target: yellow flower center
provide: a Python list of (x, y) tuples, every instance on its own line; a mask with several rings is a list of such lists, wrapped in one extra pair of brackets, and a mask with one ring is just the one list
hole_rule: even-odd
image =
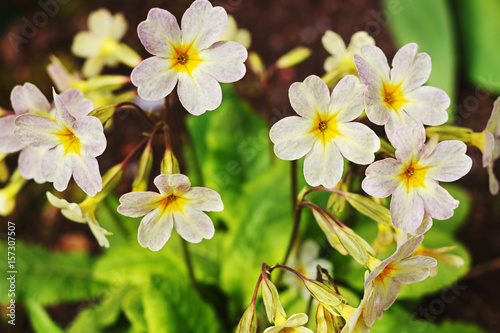
[(65, 150), (65, 155), (69, 153), (74, 153), (80, 155), (81, 147), (81, 143), (79, 139), (70, 128), (65, 127), (65, 128), (60, 131), (60, 132), (56, 134), (59, 139)]
[(401, 89), (401, 83), (397, 85), (387, 84), (383, 84), (382, 92), (383, 100), (389, 108), (391, 108), (395, 111), (399, 111), (404, 103), (409, 102), (405, 98), (403, 91)]
[(196, 49), (191, 45), (181, 45), (176, 47), (173, 56), (174, 62), (173, 66), (177, 71), (182, 72), (186, 72), (191, 75), (192, 72), (198, 65), (202, 60), (199, 55)]
[(479, 133), (475, 132), (470, 135), (470, 141), (471, 145), (475, 146), (478, 148), (484, 153), (485, 143), (486, 136), (484, 131)]
[(110, 37), (108, 37), (102, 42), (101, 47), (101, 55), (106, 56), (112, 55), (116, 50), (118, 46), (118, 42), (114, 39)]
[(425, 187), (424, 183), (426, 174), (429, 167), (423, 167), (417, 163), (412, 160), (409, 164), (404, 167), (403, 171), (400, 175), (401, 179), (405, 185), (407, 189), (417, 187)]
[(315, 134), (318, 139), (322, 141), (324, 145), (338, 135), (340, 135), (337, 124), (336, 117), (329, 115), (322, 115), (318, 113), (316, 118), (313, 123), (314, 124), (311, 132)]
[(177, 211), (183, 213), (184, 211), (184, 206), (185, 204), (189, 199), (184, 198), (180, 196), (177, 196), (173, 194), (171, 194), (164, 197), (158, 202), (162, 208), (163, 214), (168, 213), (173, 211)]

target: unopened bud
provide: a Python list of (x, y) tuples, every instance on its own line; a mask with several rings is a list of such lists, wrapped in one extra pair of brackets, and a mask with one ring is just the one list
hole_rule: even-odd
[(263, 277), (261, 287), (262, 297), (268, 319), (270, 323), (280, 322), (284, 317), (286, 321), (286, 314), (284, 310), (280, 301), (278, 292), (274, 284), (263, 274)]
[(252, 301), (244, 313), (236, 329), (236, 333), (256, 333), (257, 331), (257, 319), (255, 302), (253, 301)]
[(149, 179), (153, 163), (153, 153), (151, 143), (151, 141), (149, 141), (141, 156), (139, 163), (138, 169), (132, 185), (132, 191), (143, 191), (147, 190), (148, 184)]
[(318, 305), (316, 316), (316, 333), (340, 333), (342, 328), (342, 322), (336, 318), (338, 317), (334, 315), (323, 307), (322, 305)]
[(369, 217), (375, 221), (384, 225), (388, 226), (392, 226), (391, 218), (389, 209), (379, 204), (368, 198), (358, 194), (346, 192), (342, 194), (352, 207), (362, 214)]
[(308, 58), (311, 54), (311, 50), (309, 48), (305, 47), (297, 47), (279, 58), (276, 62), (276, 67), (280, 69), (283, 69), (292, 67), (302, 62)]
[(260, 81), (265, 81), (267, 74), (266, 69), (262, 61), (262, 60), (258, 54), (254, 52), (250, 52), (248, 58), (249, 66), (251, 71), (258, 77), (259, 77)]
[(176, 174), (180, 173), (179, 166), (178, 162), (170, 147), (167, 147), (163, 158), (161, 162), (161, 173), (164, 174)]
[(346, 302), (345, 298), (336, 293), (333, 289), (326, 285), (320, 282), (307, 279), (308, 278), (302, 278), (303, 283), (311, 294), (318, 302), (322, 306), (329, 312), (333, 315), (338, 316), (339, 314), (336, 308), (341, 304)]
[[(346, 201), (346, 199), (340, 194), (336, 192), (332, 192), (329, 198), (327, 203), (327, 207), (333, 214), (338, 215), (342, 213), (345, 207)], [(347, 191), (347, 187), (345, 183), (338, 183), (334, 188), (342, 191), (345, 192)]]

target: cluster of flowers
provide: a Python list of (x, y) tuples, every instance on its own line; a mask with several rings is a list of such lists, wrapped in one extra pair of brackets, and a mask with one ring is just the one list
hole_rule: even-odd
[[(279, 299), (279, 292), (268, 277), (274, 269), (285, 269), (296, 275), (317, 302), (317, 332), (367, 332), (397, 298), (401, 285), (425, 280), (438, 263), (432, 256), (445, 251), (424, 249), (421, 244), (425, 233), (432, 225), (432, 219), (448, 219), (459, 203), (438, 183), (456, 181), (470, 170), (473, 161), (466, 155), (467, 143), (479, 147), (483, 153), (483, 166), (488, 169), (491, 193), (498, 193), (498, 182), (493, 174), (493, 163), (500, 155), (500, 106), (497, 101), (486, 129), (480, 133), (457, 127), (447, 127), (446, 136), (440, 126), (446, 122), (450, 99), (442, 89), (422, 85), (428, 80), (431, 70), (431, 58), (425, 53), (419, 53), (417, 44), (404, 45), (396, 54), (390, 67), (383, 52), (365, 32), (355, 33), (348, 48), (336, 33), (329, 31), (323, 36), (323, 45), (333, 55), (325, 61), (326, 75), (322, 78), (313, 75), (291, 86), (289, 92), (290, 102), (297, 115), (279, 120), (269, 131), (276, 155), (283, 160), (296, 160), (305, 156), (303, 170), (306, 182), (313, 187), (299, 196), (298, 205), (310, 207), (330, 244), (341, 253), (350, 255), (366, 269), (364, 295), (357, 308), (351, 307), (339, 293), (327, 270), (321, 270), (316, 281), (287, 266), (263, 266), (251, 303), (240, 322), (237, 332), (257, 332), (256, 299), (260, 285), (269, 322), (275, 325), (264, 332), (311, 332), (303, 326), (309, 320), (304, 313), (287, 317)], [(180, 26), (174, 16), (166, 10), (153, 7), (138, 28), (139, 40), (153, 57), (143, 60), (130, 48), (120, 41), (128, 27), (120, 14), (113, 16), (106, 10), (98, 10), (89, 16), (89, 31), (78, 33), (72, 46), (73, 53), (86, 59), (82, 72), (84, 78), (68, 72), (56, 57), (47, 69), (60, 94), (54, 90), (51, 104), (35, 85), (27, 83), (12, 90), (11, 99), (13, 112), (5, 111), (0, 119), (0, 149), (2, 161), (9, 153), (19, 152), (18, 169), (7, 186), (0, 191), (0, 200), (14, 197), (28, 178), (40, 183), (52, 182), (57, 191), (66, 191), (71, 177), (88, 196), (80, 203), (71, 203), (48, 192), (47, 199), (69, 219), (81, 223), (87, 223), (101, 246), (108, 247), (107, 231), (100, 226), (95, 217), (96, 207), (117, 184), (130, 157), (146, 143), (131, 192), (121, 196), (118, 211), (125, 216), (143, 217), (137, 233), (141, 246), (160, 251), (170, 237), (174, 226), (181, 237), (193, 244), (213, 237), (214, 225), (204, 211), (220, 211), (224, 208), (220, 195), (211, 189), (191, 186), (188, 177), (180, 173), (170, 145), (169, 120), (150, 117), (138, 106), (127, 101), (135, 97), (135, 92), (115, 94), (115, 90), (130, 82), (137, 87), (137, 96), (148, 101), (164, 100), (176, 89), (180, 103), (191, 114), (200, 115), (219, 106), (222, 100), (221, 82), (236, 82), (245, 75), (249, 37), (221, 7), (213, 7), (208, 0), (196, 0), (184, 14)], [(340, 199), (376, 208), (371, 211), (383, 212), (385, 207), (364, 196), (348, 192), (343, 181), (344, 158), (353, 163), (368, 166), (361, 187), (367, 194), (379, 198), (391, 197), (388, 218), (383, 213), (371, 217), (389, 231), (397, 245), (396, 251), (381, 262), (369, 244), (327, 210), (305, 200), (306, 194), (315, 190), (329, 191)], [(124, 161), (114, 166), (101, 177), (97, 159), (106, 149), (105, 126), (124, 101), (142, 112), (154, 127)], [(272, 70), (293, 66), (310, 55), (308, 49), (300, 48), (281, 58), (267, 72), (257, 54), (250, 53), (249, 66), (265, 86)], [(153, 179), (159, 192), (146, 191), (152, 164), (151, 141), (159, 129), (165, 134), (166, 146), (160, 174)], [(113, 66), (119, 63), (134, 67), (130, 76), (100, 75), (104, 66)], [(384, 125), (388, 142), (378, 137), (368, 125), (354, 121), (365, 117), (375, 125)], [(389, 157), (375, 162), (375, 153), (383, 150)], [(6, 204), (2, 214), (9, 214), (14, 204)], [(460, 265), (460, 258), (447, 257), (450, 263)], [(330, 267), (329, 262), (322, 262), (322, 267)], [(438, 142), (444, 137), (453, 139)], [(325, 275), (330, 283), (323, 282)]]

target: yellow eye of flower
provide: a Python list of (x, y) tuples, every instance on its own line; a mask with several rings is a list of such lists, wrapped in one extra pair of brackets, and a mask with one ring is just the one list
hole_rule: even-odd
[(383, 100), (386, 104), (389, 107), (396, 111), (400, 109), (403, 104), (407, 102), (401, 89), (401, 83), (397, 85), (388, 84), (384, 84), (383, 90), (382, 92)]
[(321, 115), (319, 113), (313, 123), (313, 124), (317, 124), (311, 130), (316, 136), (319, 139), (325, 144), (331, 140), (335, 137), (340, 134), (337, 127), (337, 121), (335, 116), (327, 115)]
[(323, 132), (327, 129), (328, 125), (327, 127), (327, 122), (323, 121), (321, 121), (318, 125), (318, 129), (322, 132)]
[(188, 62), (189, 58), (189, 57), (186, 53), (182, 53), (177, 56), (177, 62), (182, 65), (184, 65)]
[(81, 144), (79, 138), (69, 129), (65, 127), (65, 128), (60, 131), (57, 135), (63, 145), (63, 146), (65, 150), (65, 154), (72, 153), (78, 154), (79, 156), (81, 149)]
[(427, 167), (423, 167), (416, 163), (412, 162), (406, 166), (400, 176), (408, 189), (411, 187), (425, 187), (424, 182), (426, 173), (428, 169)]

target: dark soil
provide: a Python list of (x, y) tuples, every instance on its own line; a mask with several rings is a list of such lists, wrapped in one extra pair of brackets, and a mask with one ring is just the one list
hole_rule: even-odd
[[(313, 55), (298, 67), (276, 73), (270, 83), (269, 104), (274, 113), (267, 117), (275, 121), (292, 113), (288, 98), (288, 87), (293, 82), (302, 80), (310, 74), (323, 75), (323, 60), (328, 56), (321, 44), (321, 36), (328, 29), (338, 32), (347, 42), (355, 31), (367, 29), (381, 8), (378, 0), (317, 0), (313, 1), (291, 0), (258, 1), (242, 0), (214, 0), (213, 4), (222, 6), (235, 17), (240, 27), (250, 30), (252, 37), (251, 50), (261, 55), (266, 65), (272, 64), (279, 56), (297, 46), (305, 45), (313, 49)], [(58, 0), (62, 3), (46, 23), (30, 32), (25, 42), (17, 47), (13, 44), (12, 35), (25, 36), (27, 22), (33, 22), (43, 9), (35, 0), (2, 0), (0, 7), (0, 107), (10, 109), (10, 92), (14, 85), (33, 82), (49, 97), (52, 84), (45, 71), (49, 55), (54, 53), (64, 59), (71, 59), (69, 52), (73, 37), (78, 31), (85, 30), (88, 12), (106, 6), (112, 13), (122, 11), (130, 24), (125, 41), (145, 57), (149, 56), (138, 40), (135, 27), (146, 18), (148, 10), (153, 7), (165, 8), (180, 18), (192, 0), (161, 1), (157, 0), (135, 1), (104, 0), (98, 1)], [(481, 153), (475, 148), (468, 149), (475, 163), (470, 173), (458, 182), (466, 187), (473, 201), (473, 209), (467, 223), (459, 233), (459, 238), (470, 250), (473, 260), (470, 275), (458, 282), (460, 292), (457, 298), (442, 309), (436, 309), (429, 320), (439, 322), (446, 318), (476, 323), (493, 332), (500, 332), (500, 293), (498, 287), (500, 276), (500, 199), (488, 194), (488, 180), (486, 172), (481, 166)], [(41, 198), (51, 186), (29, 183), (18, 197), (18, 210), (10, 219), (18, 222), (18, 237), (26, 241), (40, 243), (52, 249), (99, 251), (86, 226), (67, 222), (58, 212), (47, 205), (41, 206)], [(477, 104), (458, 114), (458, 123), (480, 132), (484, 129), (496, 96), (478, 90), (462, 78), (459, 83), (458, 106), (474, 97)], [(104, 170), (123, 158), (134, 141), (125, 133), (140, 121), (131, 116), (118, 131), (123, 149), (104, 153), (100, 161)], [(391, 59), (396, 50), (386, 25), (382, 23), (370, 30), (377, 43)], [(62, 325), (66, 325), (75, 317), (80, 304), (54, 306), (49, 310), (52, 317)], [(236, 86), (249, 100), (258, 112), (264, 113), (265, 106), (244, 81)], [(31, 332), (26, 313), (19, 311), (16, 326), (7, 328), (9, 332)], [(422, 307), (432, 309), (436, 295), (422, 302)], [(119, 67), (107, 72), (129, 74), (131, 69)], [(76, 69), (82, 64), (81, 58), (73, 61)], [(14, 168), (16, 157), (7, 160)], [(500, 163), (497, 163), (496, 174), (500, 176)], [(255, 79), (248, 73), (246, 81)]]

